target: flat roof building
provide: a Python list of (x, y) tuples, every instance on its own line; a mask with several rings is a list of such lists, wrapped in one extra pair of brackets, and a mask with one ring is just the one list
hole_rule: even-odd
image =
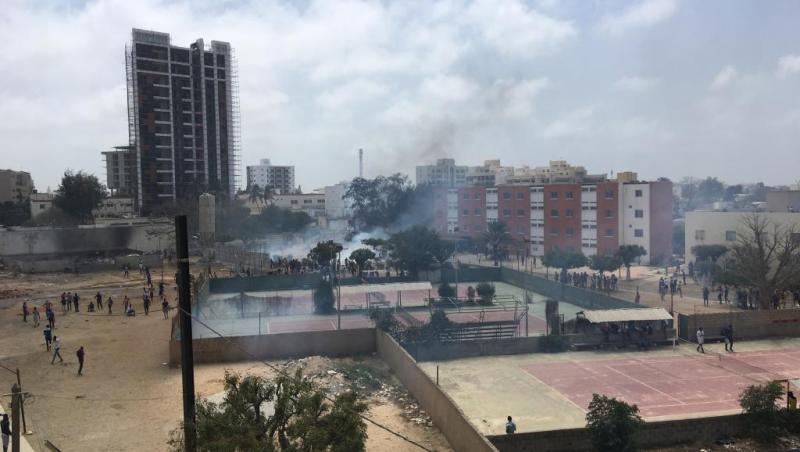
[(271, 187), (276, 193), (283, 194), (288, 194), (295, 191), (295, 166), (282, 166), (272, 165), (269, 159), (261, 159), (259, 165), (246, 166), (247, 188), (257, 185), (262, 188), (267, 187)]
[(22, 171), (16, 171), (8, 169), (0, 169), (0, 203), (10, 202), (17, 203), (27, 201), (29, 197), (34, 190), (34, 185), (30, 173)]

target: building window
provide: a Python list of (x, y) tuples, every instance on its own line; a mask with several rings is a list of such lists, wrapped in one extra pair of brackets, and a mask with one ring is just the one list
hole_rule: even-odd
[(613, 210), (607, 209), (605, 211), (605, 217), (606, 219), (610, 219), (614, 218)]
[(481, 215), (481, 209), (477, 208), (475, 209), (474, 210), (474, 214), (477, 215)]
[(469, 193), (464, 193), (462, 197), (462, 198), (466, 200), (470, 199)]
[(509, 192), (503, 192), (503, 199), (511, 199), (511, 193)]
[(466, 216), (469, 215), (469, 210), (467, 209), (463, 209), (462, 211), (462, 215)]
[(521, 192), (517, 192), (516, 195), (516, 199), (520, 200), (524, 199), (524, 194)]
[(516, 212), (517, 216), (520, 217), (524, 217), (525, 215), (525, 211), (522, 209), (517, 209)]
[(642, 190), (635, 190), (635, 197), (639, 198), (643, 196), (643, 194)]
[(554, 235), (555, 236), (559, 235), (559, 229), (556, 227), (552, 227), (550, 231), (550, 235)]
[(509, 217), (511, 216), (511, 212), (510, 209), (503, 209), (503, 216), (505, 217)]
[(304, 204), (311, 204), (312, 202), (312, 200), (304, 200), (304, 202), (303, 200)]
[(474, 193), (474, 199), (479, 200), (481, 198), (480, 193)]
[(642, 218), (644, 217), (644, 213), (642, 209), (638, 209), (636, 210), (635, 211), (635, 218)]
[(705, 230), (695, 230), (695, 240), (701, 240), (699, 241), (705, 240)]
[(574, 213), (572, 209), (566, 209), (565, 212), (565, 217), (568, 218), (572, 218), (574, 217)]
[(559, 215), (559, 213), (557, 209), (551, 209), (551, 214), (550, 212), (551, 217), (558, 217)]
[(573, 237), (575, 234), (574, 228), (566, 228), (565, 232), (567, 237)]
[(634, 236), (640, 238), (644, 236), (644, 232), (643, 229), (635, 229), (634, 232)]
[(565, 198), (568, 199), (574, 199), (574, 192), (571, 191), (567, 191), (565, 194)]
[(605, 237), (614, 237), (615, 235), (614, 230), (612, 229), (606, 229), (605, 232)]
[(737, 239), (737, 235), (736, 231), (726, 231), (725, 233), (725, 237), (726, 241), (736, 241)]
[(614, 191), (612, 190), (606, 190), (605, 193), (605, 198), (608, 199), (614, 199)]
[(555, 191), (551, 192), (550, 193), (550, 197), (552, 200), (556, 200), (559, 199), (559, 193)]
[(298, 204), (298, 201), (296, 200), (290, 200), (290, 204), (294, 205)]

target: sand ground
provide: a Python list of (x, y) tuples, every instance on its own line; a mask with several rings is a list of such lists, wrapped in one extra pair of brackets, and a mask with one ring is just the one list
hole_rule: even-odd
[[(19, 297), (0, 300), (0, 364), (21, 371), (23, 389), (31, 394), (25, 405), (28, 430), (34, 432), (26, 438), (36, 451), (45, 451), (44, 441), (49, 440), (63, 451), (166, 451), (169, 432), (176, 428), (182, 415), (181, 378), (180, 370), (167, 367), (170, 324), (158, 310), (147, 316), (141, 315), (141, 289), (143, 282), (137, 272), (132, 272), (131, 279), (125, 280), (120, 273), (97, 273), (77, 276), (56, 274), (15, 276), (0, 273), (0, 291), (16, 290)], [(370, 417), (434, 450), (451, 450), (441, 433), (422, 419), (398, 398), (375, 394), (370, 399)], [(61, 337), (64, 363), (50, 364), (51, 356), (44, 348), (42, 330), (22, 321), (21, 306), (23, 301), (39, 305), (47, 298), (56, 304), (59, 293), (78, 290), (82, 297), (81, 312), (62, 315), (60, 304), (56, 310), (56, 335)], [(222, 379), (226, 369), (243, 372), (268, 373), (263, 363), (244, 363), (198, 366), (195, 371), (196, 392), (202, 397), (223, 391)], [(138, 316), (131, 318), (103, 313), (91, 314), (83, 312), (91, 297), (97, 290), (115, 295), (115, 309), (122, 311), (122, 294), (126, 293), (136, 304)], [(368, 450), (416, 451), (420, 449), (368, 424)], [(77, 359), (74, 352), (82, 345), (86, 350), (86, 363), (83, 376), (77, 376)], [(10, 388), (15, 378), (13, 374), (0, 370), (0, 388)], [(164, 279), (170, 282), (175, 268), (167, 268)], [(158, 280), (158, 270), (152, 274)]]

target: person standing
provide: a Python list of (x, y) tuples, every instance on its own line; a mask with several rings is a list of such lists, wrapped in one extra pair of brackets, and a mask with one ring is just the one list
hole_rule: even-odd
[(23, 321), (27, 323), (27, 318), (29, 314), (29, 309), (27, 303), (28, 302), (23, 302), (22, 311), (23, 317)]
[(73, 305), (74, 303), (75, 312), (79, 312), (79, 304), (80, 298), (77, 292), (76, 292), (73, 297)]
[(726, 347), (726, 351), (733, 352), (733, 343), (734, 345), (733, 336), (733, 329), (732, 324), (730, 324), (725, 329), (726, 333), (725, 337)]
[(146, 295), (145, 294), (144, 301), (144, 309), (145, 315), (148, 315), (149, 313), (150, 302), (150, 298)]
[(65, 314), (67, 311), (71, 311), (72, 307), (72, 303), (71, 302), (73, 299), (72, 293), (71, 292), (67, 292), (67, 293), (65, 304), (65, 308), (66, 306)]
[(77, 350), (76, 354), (79, 364), (78, 375), (82, 375), (82, 370), (84, 366), (85, 353), (83, 345)]
[(110, 295), (107, 300), (108, 314), (111, 315), (112, 313), (113, 299)]
[(514, 434), (517, 428), (514, 422), (513, 421), (511, 416), (507, 416), (507, 422), (505, 426), (506, 432), (506, 434)]
[(2, 420), (0, 420), (0, 436), (2, 436), (2, 440), (3, 452), (7, 452), (8, 450), (10, 440), (12, 433), (10, 426), (10, 422), (7, 414), (2, 414)]
[(51, 329), (54, 329), (55, 321), (55, 315), (53, 310), (52, 309), (48, 309), (47, 311), (46, 309), (46, 317), (48, 321), (48, 324)]
[(640, 304), (640, 299), (641, 301), (639, 289), (637, 286), (635, 297), (635, 304)]
[(60, 352), (61, 341), (59, 337), (54, 335), (53, 340), (53, 357), (51, 361), (51, 365), (55, 363), (54, 362), (57, 356), (59, 358), (60, 362), (63, 362), (63, 358), (61, 357)]
[(123, 299), (123, 304), (124, 312), (126, 312), (128, 311), (128, 307), (130, 303), (129, 299), (127, 295), (125, 295)]
[(697, 344), (698, 344), (696, 349), (698, 352), (705, 353), (704, 350), (703, 346), (704, 342), (704, 332), (703, 327), (700, 327), (697, 331), (696, 335), (697, 339)]
[(48, 324), (43, 330), (43, 334), (45, 341), (46, 347), (46, 351), (50, 353), (52, 341), (52, 330)]
[(169, 303), (167, 299), (165, 297), (162, 302), (162, 309), (164, 317), (164, 319), (168, 319), (169, 307)]
[(709, 298), (710, 292), (707, 286), (704, 286), (702, 293), (704, 306), (708, 306), (709, 304)]
[(35, 305), (33, 309), (32, 316), (33, 324), (34, 328), (38, 328), (40, 321), (40, 312), (39, 312), (37, 307)]
[(102, 310), (103, 309), (102, 296), (100, 292), (98, 291), (95, 296), (96, 302), (96, 303), (98, 310)]
[(127, 264), (126, 263), (123, 267), (123, 275), (125, 279), (129, 278), (129, 265)]

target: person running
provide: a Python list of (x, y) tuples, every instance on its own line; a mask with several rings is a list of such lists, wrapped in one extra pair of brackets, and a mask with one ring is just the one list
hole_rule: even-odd
[(704, 306), (708, 306), (709, 304), (709, 298), (710, 292), (707, 286), (704, 286), (702, 293)]
[(703, 346), (704, 342), (704, 331), (703, 327), (700, 327), (697, 331), (696, 335), (697, 339), (697, 344), (698, 344), (696, 349), (698, 352), (705, 353), (704, 350)]
[(42, 331), (42, 335), (44, 336), (44, 344), (47, 348), (48, 353), (50, 350), (50, 345), (53, 341), (53, 331), (54, 330), (50, 329), (50, 325), (46, 325)]
[(82, 375), (82, 370), (84, 366), (85, 353), (83, 345), (77, 350), (76, 354), (79, 364), (78, 375)]
[(37, 307), (35, 305), (33, 309), (32, 316), (33, 324), (34, 328), (38, 328), (40, 321), (40, 313)]
[(513, 421), (511, 416), (507, 416), (507, 422), (505, 426), (506, 432), (506, 434), (514, 434), (516, 430), (516, 425)]
[(27, 303), (28, 302), (23, 302), (22, 311), (23, 317), (23, 321), (27, 323), (27, 318), (29, 314), (29, 309)]
[(107, 300), (107, 304), (108, 312), (109, 315), (112, 315), (113, 298), (110, 295)]
[(163, 310), (164, 319), (168, 319), (169, 309), (169, 303), (167, 299), (165, 297), (162, 302), (162, 312)]
[(53, 364), (57, 356), (61, 363), (63, 363), (63, 359), (60, 354), (61, 341), (59, 337), (54, 335), (53, 340), (53, 356), (51, 361), (51, 365)]
[(7, 413), (2, 415), (2, 420), (0, 420), (0, 436), (2, 436), (2, 440), (3, 452), (7, 452), (8, 450), (10, 440), (12, 433), (10, 426), (9, 418)]
[(55, 328), (55, 315), (53, 310), (51, 309), (47, 309), (45, 314), (50, 328), (53, 329)]
[(98, 291), (95, 296), (97, 308), (98, 310), (102, 310), (103, 308), (102, 298), (102, 294)]

